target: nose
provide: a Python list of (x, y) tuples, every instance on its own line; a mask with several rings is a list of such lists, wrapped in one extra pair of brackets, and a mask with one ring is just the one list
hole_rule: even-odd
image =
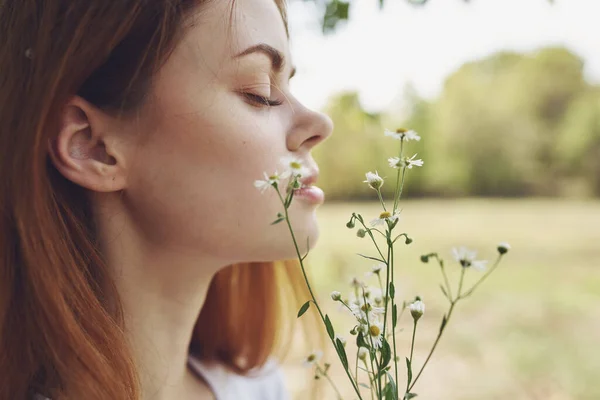
[(294, 109), (294, 122), (290, 131), (287, 137), (287, 146), (290, 151), (304, 151), (309, 152), (315, 146), (330, 136), (333, 130), (333, 123), (330, 117), (325, 114), (310, 109), (296, 102)]

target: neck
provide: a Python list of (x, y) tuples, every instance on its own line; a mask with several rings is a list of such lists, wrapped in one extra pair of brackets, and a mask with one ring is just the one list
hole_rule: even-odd
[[(120, 218), (126, 213), (111, 213), (112, 217), (98, 220), (102, 251), (113, 274), (124, 313), (126, 338), (132, 350), (139, 376), (143, 399), (162, 400), (187, 399), (194, 390), (196, 399), (200, 398), (199, 382), (187, 368), (188, 351), (194, 327), (205, 300), (211, 279), (224, 264), (198, 253), (191, 254), (183, 249), (150, 242), (142, 237), (125, 221)], [(204, 384), (204, 393), (211, 393)]]

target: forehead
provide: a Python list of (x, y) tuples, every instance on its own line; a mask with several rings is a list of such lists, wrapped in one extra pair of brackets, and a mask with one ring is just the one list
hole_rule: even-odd
[(285, 55), (286, 59), (290, 59), (287, 33), (281, 14), (274, 0), (212, 0), (201, 6), (199, 11), (190, 16), (190, 23), (179, 48), (186, 48), (186, 52), (193, 54), (201, 58), (203, 63), (207, 63), (208, 59), (225, 61), (240, 53), (249, 47), (261, 43), (265, 43), (275, 48)]

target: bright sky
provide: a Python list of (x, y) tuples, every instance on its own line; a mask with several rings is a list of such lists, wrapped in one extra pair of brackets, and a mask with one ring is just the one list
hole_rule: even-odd
[(323, 36), (320, 32), (317, 9), (313, 1), (290, 0), (289, 11), (292, 55), (299, 72), (292, 82), (293, 92), (307, 105), (317, 109), (322, 107), (330, 95), (346, 90), (357, 90), (360, 94), (361, 102), (367, 110), (376, 111), (387, 108), (401, 97), (403, 88), (409, 82), (421, 96), (431, 98), (439, 94), (445, 78), (465, 62), (477, 59), (500, 50), (528, 51), (551, 45), (564, 45), (580, 56), (585, 62), (586, 75), (591, 82), (600, 82), (600, 0), (556, 0), (553, 6), (546, 0), (472, 0), (467, 4), (462, 0), (430, 0), (425, 7), (410, 6), (405, 0), (387, 0), (384, 9), (379, 11), (376, 0), (352, 0), (350, 22), (341, 24), (333, 35)]

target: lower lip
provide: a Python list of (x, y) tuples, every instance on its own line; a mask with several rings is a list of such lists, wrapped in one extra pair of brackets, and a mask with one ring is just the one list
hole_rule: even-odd
[(312, 203), (317, 204), (323, 204), (325, 197), (323, 190), (315, 186), (310, 186), (305, 188), (294, 190), (294, 198), (304, 199)]

